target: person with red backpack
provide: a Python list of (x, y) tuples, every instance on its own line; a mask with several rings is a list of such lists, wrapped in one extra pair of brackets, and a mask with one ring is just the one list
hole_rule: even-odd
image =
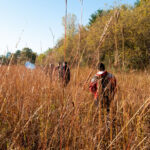
[(95, 103), (97, 103), (97, 105), (100, 101), (101, 102), (101, 106), (102, 108), (106, 108), (108, 113), (110, 108), (110, 104), (111, 102), (114, 98), (114, 97), (116, 90), (116, 80), (115, 76), (105, 70), (105, 65), (103, 63), (99, 63), (98, 66), (98, 71), (93, 77), (90, 83), (89, 90), (90, 88), (90, 90), (94, 95)]

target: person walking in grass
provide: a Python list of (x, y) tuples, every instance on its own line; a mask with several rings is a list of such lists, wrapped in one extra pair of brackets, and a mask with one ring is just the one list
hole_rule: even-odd
[(59, 80), (61, 76), (61, 71), (62, 65), (60, 61), (57, 66), (55, 68), (56, 80)]
[(52, 82), (53, 78), (55, 69), (55, 65), (53, 63), (50, 63), (46, 64), (46, 65), (44, 69), (44, 70), (46, 74), (50, 79)]
[(99, 63), (98, 66), (98, 71), (93, 77), (91, 80), (89, 88), (90, 88), (90, 90), (94, 95), (94, 100), (96, 105), (98, 105), (100, 101), (101, 107), (101, 108), (105, 108), (107, 111), (108, 114), (110, 110), (110, 106), (111, 102), (114, 98), (114, 97), (116, 90), (116, 80), (115, 76), (105, 70), (105, 65), (103, 63)]
[(60, 68), (59, 77), (61, 80), (64, 87), (66, 87), (70, 81), (70, 70), (67, 62), (63, 62), (63, 64)]

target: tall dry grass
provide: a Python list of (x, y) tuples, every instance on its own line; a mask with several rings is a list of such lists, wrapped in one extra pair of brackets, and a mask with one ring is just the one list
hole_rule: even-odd
[(65, 89), (56, 81), (52, 83), (47, 75), (39, 69), (33, 70), (28, 70), (21, 66), (10, 66), (9, 70), (3, 66), (0, 69), (0, 149), (23, 149), (45, 149), (49, 150), (54, 149), (64, 149), (68, 150), (77, 149), (84, 149), (88, 150), (103, 149), (120, 150), (149, 149), (150, 145), (150, 87), (150, 74), (145, 72), (119, 73), (114, 73), (117, 79), (118, 89), (114, 100), (111, 105), (111, 110), (109, 116), (109, 125), (105, 121), (108, 116), (98, 107), (93, 104), (93, 97), (88, 89), (88, 84), (84, 84), (90, 71), (89, 67), (77, 70), (71, 70), (71, 81)]

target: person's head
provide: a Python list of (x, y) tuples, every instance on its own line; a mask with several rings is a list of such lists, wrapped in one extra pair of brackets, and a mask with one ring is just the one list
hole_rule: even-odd
[(58, 66), (61, 66), (61, 62), (58, 62)]
[(67, 62), (65, 62), (67, 61), (63, 62), (63, 66), (67, 66)]
[(100, 71), (105, 71), (105, 65), (102, 63), (98, 63), (98, 68), (96, 68)]

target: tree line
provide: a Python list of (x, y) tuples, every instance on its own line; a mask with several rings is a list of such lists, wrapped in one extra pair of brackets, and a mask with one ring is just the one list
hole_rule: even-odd
[[(111, 67), (115, 67), (137, 69), (144, 69), (150, 65), (150, 5), (150, 0), (138, 0), (134, 6), (122, 5), (122, 6), (107, 10), (102, 10), (100, 9), (91, 15), (88, 25), (84, 26), (81, 25), (77, 26), (75, 17), (69, 14), (67, 20), (67, 37), (65, 41), (65, 36), (58, 40), (58, 41), (54, 48), (48, 56), (54, 58), (58, 61), (62, 61), (64, 58), (64, 49), (66, 49), (65, 59), (71, 63), (76, 64), (80, 62), (80, 65), (94, 65), (98, 60), (103, 62)], [(105, 27), (111, 16), (113, 16), (113, 20), (108, 29), (105, 39), (102, 44), (98, 50), (100, 37), (103, 33)], [(115, 17), (114, 13), (117, 9), (119, 13)]]
[(35, 63), (37, 55), (36, 53), (32, 51), (33, 50), (27, 47), (25, 48), (21, 49), (23, 50), (18, 50), (14, 53), (9, 52), (8, 51), (6, 55), (1, 55), (0, 58), (0, 64), (5, 65), (11, 64), (14, 65), (19, 64), (23, 64), (21, 65), (25, 64), (26, 61), (30, 61), (31, 63)]

